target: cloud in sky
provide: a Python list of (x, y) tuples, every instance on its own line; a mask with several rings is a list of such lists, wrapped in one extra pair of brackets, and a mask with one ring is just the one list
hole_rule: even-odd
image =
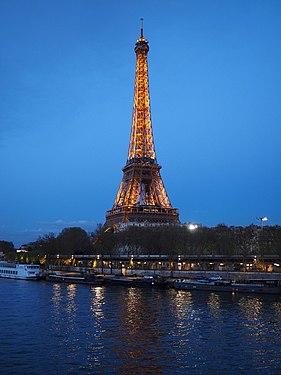
[(39, 236), (43, 236), (44, 234), (53, 233), (57, 236), (64, 228), (71, 227), (80, 227), (87, 232), (94, 231), (97, 225), (97, 221), (79, 220), (67, 220), (60, 219), (52, 221), (41, 221), (36, 223), (39, 224), (39, 227), (27, 227), (23, 229), (10, 225), (0, 224), (0, 239), (4, 239), (8, 241), (14, 242), (14, 246), (18, 247), (23, 244), (37, 240)]
[(96, 221), (80, 220), (69, 220), (57, 219), (59, 220), (51, 221), (40, 221), (39, 224), (43, 227), (43, 231), (44, 233), (49, 232), (54, 232), (56, 233), (61, 230), (67, 227), (81, 227), (87, 231), (94, 230), (97, 223)]
[(31, 229), (27, 229), (28, 228), (19, 231), (22, 233), (40, 233), (42, 232), (42, 228)]

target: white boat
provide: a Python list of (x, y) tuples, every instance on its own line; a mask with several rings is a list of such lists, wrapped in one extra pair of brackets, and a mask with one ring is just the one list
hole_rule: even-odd
[(3, 278), (21, 279), (24, 280), (36, 280), (40, 278), (41, 274), (39, 265), (31, 264), (22, 264), (6, 262), (0, 262), (0, 277)]

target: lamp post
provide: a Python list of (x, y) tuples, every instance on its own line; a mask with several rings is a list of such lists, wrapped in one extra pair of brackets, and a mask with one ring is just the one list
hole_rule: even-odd
[(267, 217), (258, 217), (257, 220), (259, 220), (261, 225), (261, 228), (263, 228), (263, 223), (269, 220), (268, 219)]
[(260, 228), (259, 239), (259, 247), (261, 255), (262, 262), (263, 266), (263, 270), (265, 268), (263, 252), (263, 247), (261, 243), (262, 236), (263, 224), (264, 222), (268, 221), (268, 218), (266, 217), (259, 217), (256, 219), (260, 221), (260, 226), (261, 230)]

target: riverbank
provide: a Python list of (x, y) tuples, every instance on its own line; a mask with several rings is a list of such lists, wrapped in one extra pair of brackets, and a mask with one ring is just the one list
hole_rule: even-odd
[(115, 268), (107, 269), (109, 268), (101, 268), (81, 267), (49, 265), (47, 270), (52, 271), (75, 272), (87, 274), (119, 275), (130, 277), (133, 276), (143, 277), (144, 276), (155, 276), (178, 279), (185, 278), (194, 278), (203, 277), (210, 278), (215, 274), (226, 280), (237, 280), (260, 279), (276, 279), (281, 280), (281, 272), (246, 272), (224, 271), (199, 271), (187, 270), (189, 271), (181, 270), (182, 271), (176, 270), (171, 271), (169, 270), (137, 269), (130, 269), (122, 270)]
[(138, 275), (134, 274), (128, 275), (102, 274), (96, 275), (90, 270), (77, 272), (62, 270), (60, 267), (60, 270), (46, 272), (45, 276), (48, 281), (59, 283), (67, 283), (88, 284), (97, 286), (106, 285), (120, 285), (130, 287), (145, 287), (166, 289), (171, 288), (179, 290), (199, 290), (220, 292), (241, 293), (251, 293), (274, 294), (281, 295), (281, 275), (269, 278), (264, 275), (261, 279), (260, 275), (253, 275), (246, 277), (245, 273), (236, 273), (236, 275), (223, 275), (207, 273), (194, 274), (178, 277), (171, 275)]

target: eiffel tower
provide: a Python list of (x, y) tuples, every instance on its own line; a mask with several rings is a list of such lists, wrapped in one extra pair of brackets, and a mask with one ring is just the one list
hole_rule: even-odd
[(130, 139), (127, 162), (123, 170), (123, 176), (115, 201), (111, 210), (107, 211), (105, 227), (109, 227), (117, 229), (120, 224), (129, 222), (138, 223), (158, 224), (162, 223), (171, 224), (179, 224), (179, 216), (178, 209), (172, 207), (164, 186), (160, 173), (161, 166), (157, 162), (152, 129), (149, 88), (147, 56), (149, 49), (148, 41), (143, 37), (143, 20), (141, 20), (141, 28), (140, 37), (137, 41), (134, 48), (136, 55), (136, 69), (132, 123)]

